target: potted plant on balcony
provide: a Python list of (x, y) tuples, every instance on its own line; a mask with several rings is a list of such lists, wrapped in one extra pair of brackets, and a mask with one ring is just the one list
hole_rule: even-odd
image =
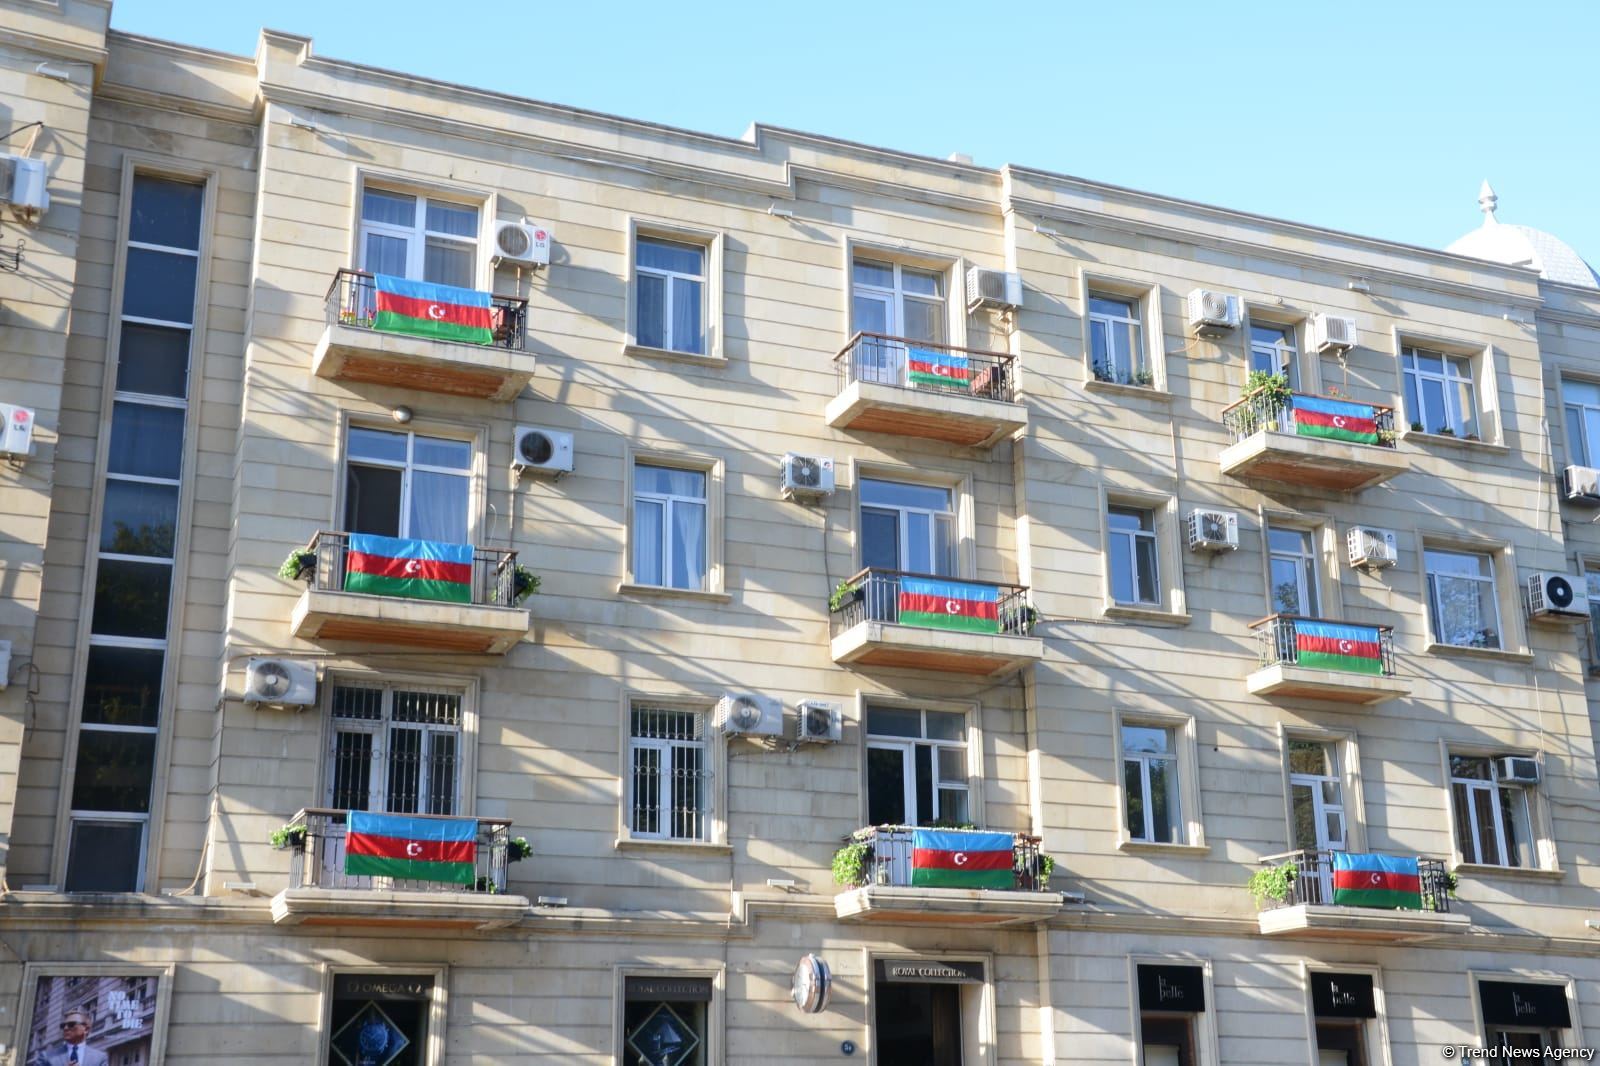
[(278, 576), (288, 581), (309, 580), (315, 570), (316, 552), (303, 548), (298, 548), (290, 551), (278, 572)]
[(283, 850), (304, 851), (307, 832), (306, 826), (298, 824), (286, 824), (274, 830), (269, 835), (269, 842), (275, 850)]
[(1131, 379), (1131, 383), (1138, 386), (1148, 387), (1153, 386), (1154, 380), (1153, 373), (1148, 369), (1142, 368), (1134, 372)]
[(836, 884), (851, 887), (865, 885), (868, 880), (868, 870), (873, 854), (872, 844), (867, 840), (859, 838), (859, 834), (852, 834), (841, 848), (837, 850), (832, 860), (831, 867), (833, 879)]
[(531, 856), (532, 852), (531, 845), (525, 837), (513, 837), (508, 841), (507, 850), (507, 863), (513, 863), (523, 861)]
[(1026, 886), (1030, 880), (1038, 891), (1046, 891), (1056, 864), (1053, 856), (1039, 848), (1034, 853), (1031, 865), (1023, 853), (1018, 853), (1015, 869), (1020, 884)]
[(829, 607), (830, 613), (838, 613), (848, 604), (861, 600), (864, 596), (864, 590), (860, 584), (847, 580), (839, 582), (829, 597)]
[(1292, 860), (1275, 866), (1269, 866), (1252, 874), (1248, 883), (1248, 888), (1258, 907), (1262, 906), (1268, 900), (1281, 904), (1287, 901), (1293, 893), (1299, 874), (1298, 864)]

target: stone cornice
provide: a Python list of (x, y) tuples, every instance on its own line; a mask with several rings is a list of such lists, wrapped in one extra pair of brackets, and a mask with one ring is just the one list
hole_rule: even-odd
[(107, 60), (107, 50), (103, 47), (91, 47), (53, 38), (49, 38), (13, 28), (0, 27), (0, 42), (41, 56), (88, 64), (95, 70), (97, 80)]

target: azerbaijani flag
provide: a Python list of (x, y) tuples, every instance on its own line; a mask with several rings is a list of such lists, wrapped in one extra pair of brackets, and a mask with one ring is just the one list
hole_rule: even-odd
[(903, 577), (899, 577), (898, 616), (899, 624), (985, 633), (999, 633), (998, 592), (997, 587), (929, 578)]
[(1296, 620), (1292, 623), (1295, 629), (1296, 665), (1306, 667), (1378, 675), (1383, 673), (1382, 650), (1379, 631), (1376, 627), (1316, 621)]
[(911, 886), (923, 887), (1010, 889), (1016, 885), (1013, 867), (1013, 835), (1002, 832), (914, 829), (913, 840)]
[(1378, 444), (1379, 438), (1375, 410), (1372, 406), (1325, 398), (1295, 394), (1292, 399), (1292, 404), (1297, 435), (1308, 436), (1367, 444)]
[(350, 534), (346, 560), (344, 590), (348, 592), (462, 603), (472, 602), (473, 546), (364, 534)]
[(1341, 852), (1333, 852), (1333, 904), (1339, 905), (1377, 908), (1422, 910), (1421, 887), (1417, 858)]
[(493, 344), (490, 293), (375, 273), (376, 311), (373, 328), (449, 341), (482, 344)]
[(915, 348), (909, 348), (907, 353), (909, 382), (914, 385), (928, 385), (965, 390), (969, 389), (973, 373), (966, 355)]
[(473, 885), (477, 852), (477, 822), (473, 819), (440, 819), (351, 811), (348, 816), (344, 871), (347, 875), (388, 877), (397, 879), (441, 882)]

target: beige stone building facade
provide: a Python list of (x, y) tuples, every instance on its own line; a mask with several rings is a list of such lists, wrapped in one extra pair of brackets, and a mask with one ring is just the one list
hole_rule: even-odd
[[(109, 1063), (658, 1064), (1423, 1064), (1453, 1045), (1588, 1048), (1600, 1030), (1600, 807), (1589, 581), (1600, 554), (1583, 468), (1600, 467), (1600, 283), (1554, 238), (1495, 220), (1451, 253), (1359, 237), (1027, 169), (933, 160), (766, 126), (729, 140), (325, 59), (308, 39), (268, 30), (251, 58), (113, 32), (102, 0), (0, 0), (0, 151), (44, 164), (48, 207), (0, 206), (0, 321), (0, 403), (31, 413), (31, 443), (0, 461), (0, 986), (0, 1062), (54, 1062), (74, 1010)], [(472, 820), (466, 883), (350, 872), (356, 811), (409, 817), (369, 823), (415, 847)], [(791, 983), (807, 955), (830, 968), (830, 995), (803, 1011)], [(395, 314), (463, 324), (453, 340), (397, 330)], [(1406, 898), (1398, 909), (1356, 894), (1374, 879)]]

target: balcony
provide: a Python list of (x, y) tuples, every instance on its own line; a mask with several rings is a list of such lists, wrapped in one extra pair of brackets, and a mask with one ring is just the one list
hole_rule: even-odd
[(1221, 453), (1220, 472), (1229, 476), (1311, 488), (1354, 492), (1382, 483), (1407, 470), (1409, 462), (1396, 451), (1392, 408), (1297, 394), (1285, 395), (1261, 388), (1223, 410), (1223, 421), (1235, 441)]
[(292, 612), (291, 629), (293, 636), (322, 643), (357, 642), (473, 654), (505, 654), (526, 635), (531, 625), (531, 612), (515, 605), (520, 594), (516, 551), (491, 548), (471, 548), (470, 583), (463, 583), (455, 600), (444, 600), (346, 590), (352, 562), (349, 533), (321, 531), (297, 555), (306, 562), (298, 576), (308, 584)]
[(1027, 426), (1027, 408), (1016, 400), (1015, 358), (1010, 355), (915, 341), (873, 333), (857, 333), (835, 358), (840, 392), (825, 408), (825, 419), (830, 428), (908, 436), (976, 447), (987, 447)]
[(1361, 625), (1277, 613), (1251, 624), (1257, 635), (1259, 667), (1247, 678), (1247, 690), (1252, 695), (1306, 698), (1334, 702), (1371, 705), (1410, 693), (1410, 683), (1397, 679), (1391, 626)]
[[(271, 899), (271, 914), (276, 925), (403, 926), (412, 928), (491, 929), (513, 924), (527, 913), (529, 902), (525, 897), (506, 894), (510, 820), (479, 818), (473, 885), (464, 885), (345, 874), (346, 811), (311, 807), (298, 812), (288, 826), (304, 830), (301, 842), (292, 848), (289, 886)], [(434, 816), (414, 815), (425, 820)]]
[[(1366, 883), (1368, 875), (1360, 871), (1342, 871), (1343, 878), (1336, 877), (1333, 851), (1299, 850), (1259, 859), (1262, 864), (1282, 869), (1292, 864), (1294, 868), (1283, 899), (1262, 899), (1258, 925), (1262, 934), (1356, 942), (1414, 942), (1468, 930), (1472, 924), (1467, 916), (1448, 912), (1453, 879), (1440, 859), (1416, 858), (1416, 906), (1334, 903), (1344, 897), (1372, 899), (1373, 893), (1356, 887), (1354, 894), (1348, 891), (1355, 881)], [(1357, 861), (1371, 856), (1357, 855)]]
[[(951, 879), (927, 876), (928, 871), (916, 869), (914, 838), (916, 830), (908, 826), (880, 826), (861, 829), (848, 839), (846, 847), (866, 845), (857, 882), (835, 897), (836, 915), (842, 921), (955, 926), (986, 925), (1031, 925), (1047, 921), (1063, 907), (1063, 893), (1048, 890), (1049, 865), (1039, 847), (1039, 838), (1023, 834), (1000, 834), (1012, 838), (1009, 870), (994, 870), (989, 873), (1010, 883), (1005, 887), (942, 887), (921, 882)], [(949, 829), (936, 831), (945, 836), (970, 839), (976, 847), (993, 832)], [(955, 851), (946, 872), (976, 865), (965, 852)]]
[(490, 294), (490, 341), (478, 343), (418, 335), (379, 325), (374, 275), (344, 268), (337, 272), (326, 296), (327, 325), (313, 353), (312, 370), (319, 377), (359, 384), (376, 384), (420, 391), (506, 402), (515, 398), (534, 376), (535, 358), (525, 351), (527, 300)]
[(1043, 658), (1043, 639), (1031, 635), (1035, 614), (1028, 600), (1025, 586), (967, 581), (869, 567), (848, 580), (831, 615), (831, 652), (834, 663), (863, 666), (894, 667), (983, 676), (1002, 676)]

